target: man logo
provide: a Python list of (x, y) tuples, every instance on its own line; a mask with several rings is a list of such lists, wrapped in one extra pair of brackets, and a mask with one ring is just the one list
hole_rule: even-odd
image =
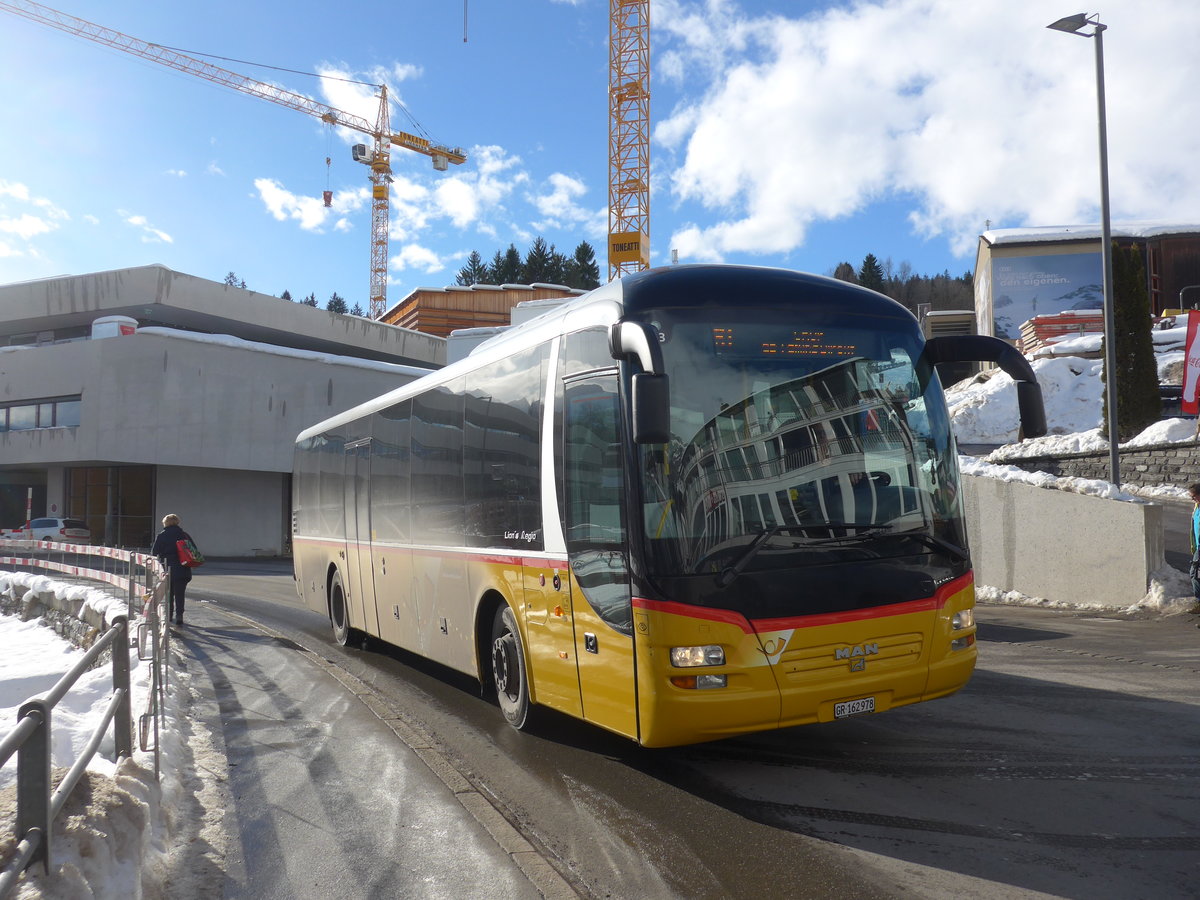
[(879, 645), (875, 643), (862, 644), (851, 647), (843, 647), (835, 649), (835, 659), (839, 660), (846, 659), (858, 662), (862, 662), (865, 666), (865, 657), (879, 654)]

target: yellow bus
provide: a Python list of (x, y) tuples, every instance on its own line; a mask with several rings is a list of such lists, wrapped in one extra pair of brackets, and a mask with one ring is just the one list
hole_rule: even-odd
[(880, 294), (836, 280), (776, 269), (724, 266), (679, 266), (628, 275), (488, 340), (462, 360), (306, 430), (297, 438), (293, 485), (293, 547), (297, 589), (307, 607), (329, 616), (335, 640), (345, 645), (367, 634), (480, 679), (512, 726), (525, 729), (539, 708), (555, 709), (654, 748), (877, 712), (954, 693), (968, 681), (976, 660), (973, 589), (955, 447), (936, 364), (973, 358), (996, 362), (1017, 380), (1023, 432), (1031, 437), (1045, 432), (1040, 392), (1028, 362), (1003, 341), (975, 335), (925, 339), (911, 313)]

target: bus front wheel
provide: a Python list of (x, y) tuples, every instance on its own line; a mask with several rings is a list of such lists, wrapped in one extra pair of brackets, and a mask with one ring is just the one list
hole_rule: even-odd
[(524, 658), (523, 645), (515, 617), (510, 607), (504, 605), (496, 613), (492, 633), (492, 673), (500, 708), (509, 724), (518, 729), (524, 729), (529, 722), (530, 710), (527, 671)]
[(348, 646), (351, 641), (352, 630), (349, 623), (349, 617), (345, 591), (344, 591), (339, 574), (335, 571), (331, 578), (329, 593), (330, 601), (330, 618), (335, 642), (342, 647)]

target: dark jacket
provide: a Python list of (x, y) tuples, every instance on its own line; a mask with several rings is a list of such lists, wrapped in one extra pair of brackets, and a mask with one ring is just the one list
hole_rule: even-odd
[(192, 575), (189, 568), (180, 563), (177, 547), (177, 541), (191, 538), (179, 525), (171, 525), (164, 528), (155, 538), (151, 551), (151, 555), (155, 556), (169, 568), (172, 578), (182, 578), (189, 581)]

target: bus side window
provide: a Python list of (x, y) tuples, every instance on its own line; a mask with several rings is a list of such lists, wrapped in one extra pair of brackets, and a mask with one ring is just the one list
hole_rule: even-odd
[(568, 543), (581, 542), (590, 545), (620, 545), (624, 543), (624, 531), (621, 514), (624, 485), (620, 448), (617, 438), (617, 403), (615, 394), (606, 393), (594, 382), (569, 386), (566, 396), (566, 480)]
[(616, 373), (586, 376), (564, 386), (564, 433), (565, 531), (567, 548), (573, 572), (589, 604), (605, 622), (624, 633), (631, 633), (632, 619), (624, 517), (626, 493), (620, 435)]

